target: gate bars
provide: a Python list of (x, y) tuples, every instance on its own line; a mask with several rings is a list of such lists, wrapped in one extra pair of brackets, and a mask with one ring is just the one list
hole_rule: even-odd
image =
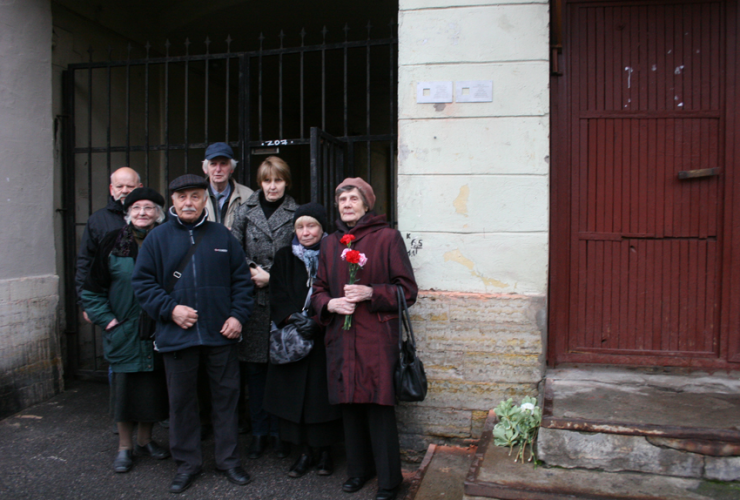
[[(130, 166), (132, 153), (143, 153), (142, 179), (145, 185), (167, 186), (170, 180), (171, 151), (182, 151), (187, 172), (190, 149), (205, 149), (210, 142), (223, 140), (235, 148), (240, 165), (236, 179), (242, 183), (253, 177), (251, 159), (253, 148), (311, 144), (312, 127), (317, 125), (310, 115), (316, 107), (306, 95), (308, 71), (317, 69), (307, 61), (308, 56), (320, 57), (320, 127), (344, 145), (344, 150), (336, 153), (343, 159), (343, 170), (349, 175), (360, 175), (372, 183), (372, 144), (384, 143), (389, 150), (386, 178), (389, 188), (389, 218), (393, 224), (396, 217), (395, 170), (397, 138), (396, 93), (397, 37), (395, 19), (389, 25), (392, 34), (388, 38), (372, 39), (370, 22), (366, 25), (367, 39), (349, 41), (349, 25), (344, 26), (344, 42), (326, 43), (327, 28), (323, 27), (321, 44), (305, 45), (306, 29), (300, 31), (300, 46), (286, 48), (283, 44), (285, 35), (281, 29), (279, 49), (263, 48), (264, 34), (259, 34), (259, 50), (231, 53), (232, 37), (226, 37), (226, 53), (210, 53), (210, 38), (205, 39), (205, 54), (190, 54), (190, 41), (186, 38), (184, 55), (170, 56), (170, 40), (165, 41), (165, 56), (151, 55), (152, 44), (146, 42), (144, 58), (131, 59), (132, 45), (128, 43), (126, 60), (111, 60), (112, 48), (108, 48), (108, 61), (93, 61), (93, 48), (88, 49), (89, 62), (69, 65), (63, 76), (63, 205), (67, 334), (79, 337), (80, 330), (74, 283), (77, 249), (77, 233), (87, 222), (77, 222), (78, 193), (87, 191), (86, 209), (88, 217), (94, 212), (94, 190), (105, 190), (112, 167), (112, 154), (125, 154), (125, 164)], [(93, 360), (81, 359), (79, 338), (68, 342), (68, 367), (79, 376), (103, 376), (105, 368), (100, 361), (96, 332), (92, 337)], [(193, 132), (189, 118), (193, 96), (202, 90), (190, 88), (191, 63), (199, 63), (203, 82), (203, 141), (190, 142)], [(215, 109), (211, 99), (211, 84), (224, 77), (223, 112), (223, 135), (208, 132), (215, 127), (208, 115)], [(298, 58), (298, 110), (285, 108), (286, 86), (296, 83), (284, 74), (289, 71), (284, 58)], [(329, 199), (319, 181), (332, 179), (335, 172), (329, 172), (331, 161), (321, 160), (317, 166), (322, 170), (318, 175), (311, 174), (311, 200), (327, 203)], [(351, 81), (360, 78), (355, 55), (364, 57), (364, 124), (353, 111), (358, 99), (352, 97), (359, 86)], [(132, 93), (133, 69), (143, 73), (143, 111), (138, 121), (132, 115), (132, 104), (141, 105), (140, 96)], [(171, 101), (171, 85), (178, 77), (171, 72), (174, 65), (182, 66), (184, 106)], [(267, 62), (277, 64), (277, 105), (266, 96)], [(178, 106), (183, 110), (182, 140), (171, 141), (170, 111)], [(105, 184), (93, 183), (93, 154), (105, 154), (106, 176)], [(116, 113), (119, 140), (113, 138), (113, 99), (115, 86), (122, 87), (124, 113)], [(357, 144), (364, 144), (366, 171), (359, 174), (354, 167)], [(328, 76), (342, 79), (342, 95), (327, 94)], [(288, 128), (285, 118), (294, 116), (299, 125), (297, 137), (290, 138), (283, 135)], [(77, 137), (77, 113), (86, 117), (86, 137)], [(102, 123), (106, 126), (104, 144), (94, 141), (95, 126)], [(77, 179), (77, 160), (86, 161), (86, 179)], [(269, 122), (277, 114), (277, 137), (268, 137)], [(93, 72), (104, 71), (104, 91), (96, 86)], [(327, 61), (327, 55), (340, 56), (342, 69)], [(153, 178), (154, 168), (150, 155), (156, 153), (159, 178)], [(233, 98), (237, 99), (235, 128), (230, 114)], [(132, 140), (132, 127), (144, 137), (140, 142)], [(103, 91), (105, 106), (92, 105)], [(341, 119), (333, 120), (329, 116), (341, 107)], [(126, 71), (119, 79), (112, 74), (116, 68)], [(151, 125), (158, 117), (160, 127), (153, 131)], [(388, 120), (384, 125), (377, 116), (387, 114)], [(387, 70), (377, 68), (387, 58)], [(238, 68), (238, 75), (232, 75), (232, 63)], [(220, 60), (225, 68), (216, 68)], [(220, 69), (222, 76), (214, 75)]]

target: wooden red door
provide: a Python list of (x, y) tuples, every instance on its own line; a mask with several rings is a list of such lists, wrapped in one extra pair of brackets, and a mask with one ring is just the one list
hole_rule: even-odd
[[(588, 1), (566, 3), (563, 75), (554, 79), (553, 160), (553, 223), (550, 308), (551, 326), (550, 363), (581, 362), (721, 367), (736, 359), (740, 346), (728, 315), (723, 327), (723, 293), (732, 301), (732, 287), (723, 278), (731, 268), (732, 245), (725, 245), (725, 221), (732, 208), (731, 185), (734, 147), (727, 148), (728, 127), (735, 127), (734, 80), (729, 82), (728, 69), (735, 61), (734, 36), (734, 4), (715, 1), (605, 3)], [(728, 301), (725, 314), (734, 307)]]

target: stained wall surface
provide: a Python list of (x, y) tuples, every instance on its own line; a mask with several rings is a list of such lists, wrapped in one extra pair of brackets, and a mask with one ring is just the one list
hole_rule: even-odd
[[(477, 439), (487, 412), (505, 398), (535, 395), (544, 367), (548, 251), (549, 167), (549, 11), (547, 2), (518, 2), (434, 0), (401, 0), (399, 16), (399, 137), (398, 182), (399, 228), (403, 232), (420, 288), (424, 290), (412, 312), (417, 329), (420, 352), (430, 379), (430, 394), (424, 403), (401, 406), (402, 434), (407, 449), (421, 449), (427, 441)], [(492, 102), (417, 103), (418, 82), (447, 81), (453, 82), (468, 80), (492, 80)]]
[(0, 244), (0, 400), (0, 418), (52, 396), (61, 389), (61, 360), (57, 314), (59, 295), (55, 264), (55, 244), (53, 232), (54, 208), (52, 192), (53, 178), (53, 120), (51, 110), (51, 9), (48, 0), (7, 1), (0, 1), (0, 163)]

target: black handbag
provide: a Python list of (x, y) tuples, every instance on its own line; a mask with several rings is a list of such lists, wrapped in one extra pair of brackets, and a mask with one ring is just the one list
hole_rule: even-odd
[[(173, 274), (168, 280), (165, 290), (168, 295), (173, 291), (175, 286), (188, 262), (192, 257), (205, 234), (205, 230), (200, 230), (193, 243), (179, 264), (177, 269), (173, 273)], [(138, 318), (139, 324), (138, 332), (140, 340), (151, 340), (154, 336), (157, 324), (156, 320), (150, 317), (147, 312), (142, 309)]]
[[(416, 402), (423, 401), (427, 393), (428, 384), (422, 361), (416, 356), (416, 345), (405, 296), (401, 286), (397, 286), (397, 292), (399, 323), (399, 359), (395, 369), (394, 378), (396, 397), (399, 401), (410, 402)], [(409, 333), (404, 341), (404, 332)]]
[[(310, 352), (314, 345), (314, 341), (304, 339), (298, 332), (295, 324), (290, 323), (279, 329), (274, 322), (271, 322), (271, 327), (269, 339), (269, 352), (270, 362), (277, 365), (286, 364), (298, 361), (306, 357)], [(306, 315), (310, 302), (311, 290), (310, 286), (306, 298), (301, 314)]]
[(154, 335), (156, 328), (156, 321), (152, 318), (142, 309), (139, 316), (138, 321), (138, 331), (140, 340), (151, 340)]

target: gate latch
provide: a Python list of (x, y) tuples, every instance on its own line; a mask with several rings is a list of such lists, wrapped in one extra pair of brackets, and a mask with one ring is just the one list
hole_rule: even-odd
[(710, 168), (693, 170), (681, 171), (678, 172), (678, 179), (682, 180), (687, 179), (699, 178), (703, 177), (718, 176), (720, 172), (720, 168), (714, 167), (716, 168)]

